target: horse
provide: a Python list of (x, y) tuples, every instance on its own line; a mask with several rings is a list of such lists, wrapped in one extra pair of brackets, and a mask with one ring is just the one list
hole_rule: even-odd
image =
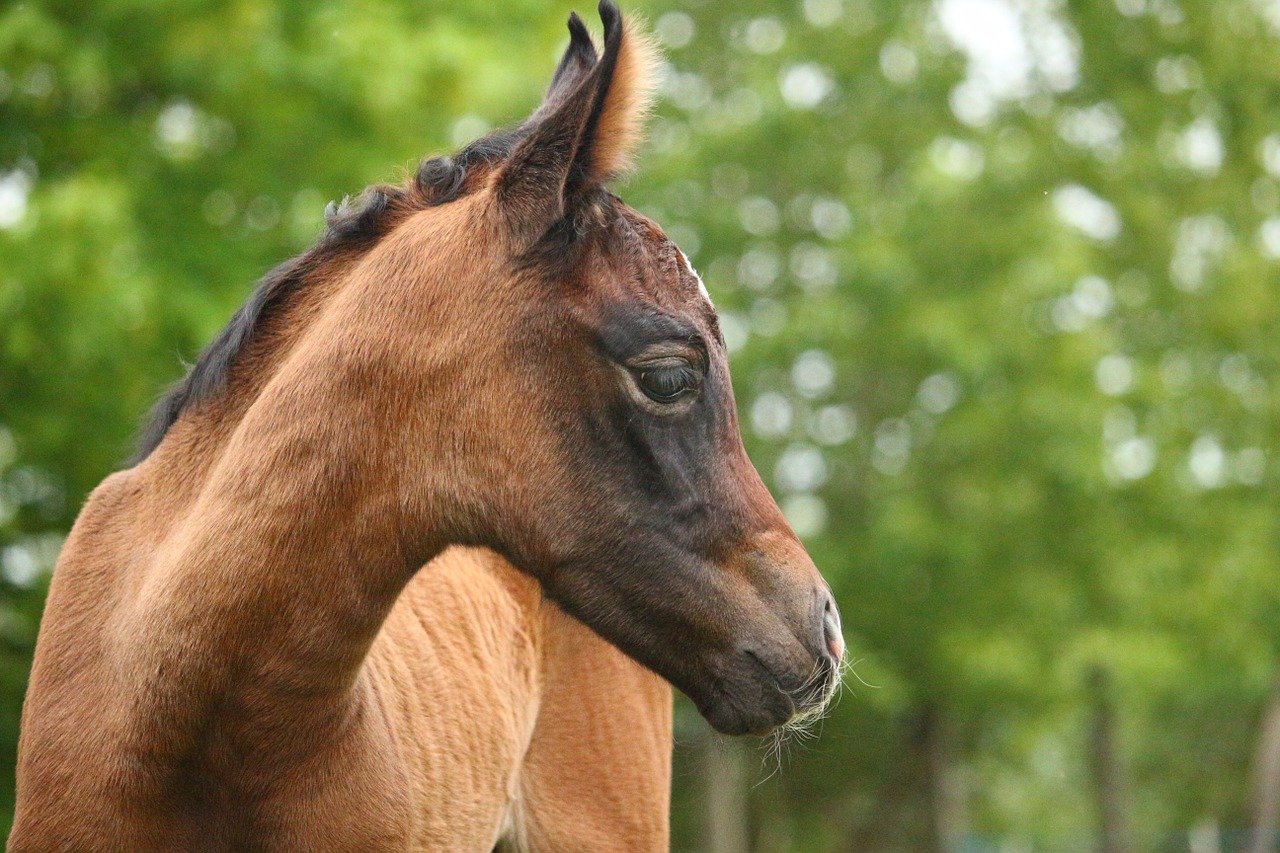
[[(21, 725), (16, 813), (8, 851), (333, 851), (641, 849), (611, 835), (611, 819), (626, 833), (629, 794), (648, 804), (669, 773), (670, 698), (658, 677), (686, 693), (713, 728), (727, 734), (766, 733), (820, 715), (835, 691), (844, 645), (831, 592), (745, 454), (721, 335), (708, 292), (688, 260), (655, 223), (622, 202), (608, 187), (631, 167), (660, 61), (651, 38), (602, 0), (603, 45), (572, 14), (569, 41), (542, 104), (522, 123), (425, 162), (401, 185), (379, 185), (327, 213), (328, 230), (315, 246), (271, 272), (156, 409), (133, 466), (109, 475), (88, 498), (59, 556), (42, 620)], [(617, 771), (617, 787), (595, 784), (602, 772)], [(583, 815), (574, 796), (599, 795)], [(602, 763), (573, 768), (573, 755)]]
[[(416, 783), (438, 792), (429, 813), (419, 813), (418, 849), (500, 851), (579, 851), (595, 853), (657, 853), (668, 850), (671, 755), (672, 696), (669, 684), (613, 647), (543, 596), (537, 582), (489, 550), (451, 548), (417, 573), (398, 599), (370, 654), (371, 666), (392, 668), (385, 676), (421, 697), (412, 718), (417, 747), (432, 752), (416, 766), (433, 777)], [(439, 704), (439, 695), (500, 697), (501, 702)], [(471, 760), (468, 775), (458, 778), (456, 763)], [(396, 649), (416, 649), (407, 662)]]

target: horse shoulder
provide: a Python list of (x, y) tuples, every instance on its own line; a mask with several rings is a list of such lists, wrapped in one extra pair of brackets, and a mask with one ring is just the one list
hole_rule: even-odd
[(488, 550), (451, 548), (421, 569), (404, 589), (373, 645), (365, 669), (404, 766), (413, 808), (415, 848), (489, 852), (507, 822), (520, 768), (537, 717), (542, 678), (542, 627), (539, 617), (540, 592), (537, 583)]
[(548, 601), (540, 608), (544, 626), (546, 671), (542, 708), (522, 769), (517, 850), (591, 850), (600, 853), (665, 853), (669, 848), (669, 811), (671, 776), (672, 697), (671, 686)]
[[(126, 722), (111, 700), (115, 688), (110, 661), (118, 629), (113, 618), (128, 595), (133, 575), (131, 564), (141, 559), (145, 547), (132, 533), (132, 521), (138, 510), (139, 476), (132, 470), (111, 474), (91, 494), (62, 548), (51, 580), (23, 712), (22, 728), (26, 742), (39, 745), (20, 750), (17, 774), (19, 797), (10, 849), (23, 849), (28, 837), (39, 850), (47, 833), (56, 838), (96, 837), (96, 828), (113, 813), (98, 792), (114, 778), (128, 778), (120, 755), (102, 747), (104, 739), (119, 731)], [(46, 808), (50, 802), (80, 802), (73, 812)]]

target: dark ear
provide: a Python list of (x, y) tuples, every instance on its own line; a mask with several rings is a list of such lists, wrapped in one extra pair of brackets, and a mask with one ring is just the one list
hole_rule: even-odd
[(542, 104), (527, 122), (531, 126), (537, 125), (566, 100), (590, 73), (598, 61), (597, 50), (582, 20), (575, 11), (569, 17), (570, 43), (560, 61)]
[(506, 215), (524, 239), (534, 239), (560, 218), (583, 190), (602, 185), (627, 170), (640, 139), (651, 101), (658, 56), (653, 41), (623, 18), (611, 0), (602, 0), (599, 9), (605, 36), (603, 57), (593, 63), (595, 51), (578, 16), (570, 17), (571, 41), (544, 103), (527, 124), (527, 135), (515, 148), (498, 178), (497, 195)]

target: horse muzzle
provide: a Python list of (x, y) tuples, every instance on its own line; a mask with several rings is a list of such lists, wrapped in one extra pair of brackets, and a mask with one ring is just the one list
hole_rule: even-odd
[(740, 641), (722, 655), (715, 666), (716, 684), (702, 700), (695, 699), (698, 709), (713, 727), (724, 734), (767, 734), (775, 729), (805, 719), (815, 718), (824, 712), (838, 686), (844, 647), (838, 611), (824, 584), (810, 615), (801, 629), (775, 624), (772, 631), (762, 632)]

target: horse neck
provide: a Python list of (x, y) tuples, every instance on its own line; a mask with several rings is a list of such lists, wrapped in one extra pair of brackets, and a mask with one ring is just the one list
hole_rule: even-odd
[[(133, 520), (130, 534), (149, 545), (141, 572), (130, 567), (127, 594), (113, 620), (124, 683), (133, 691), (131, 732), (162, 764), (189, 759), (222, 713), (251, 729), (255, 713), (298, 722), (297, 731), (317, 730), (323, 719), (347, 719), (354, 685), (374, 637), (411, 574), (444, 546), (448, 536), (434, 518), (430, 495), (417, 502), (413, 519), (405, 520), (401, 476), (404, 459), (395, 446), (406, 415), (395, 408), (422, 402), (411, 387), (395, 401), (377, 392), (367, 361), (356, 366), (344, 356), (377, 320), (353, 318), (340, 307), (312, 312), (304, 327), (276, 341), (277, 348), (242, 370), (264, 374), (257, 381), (230, 384), (225, 394), (181, 418), (151, 457), (126, 474), (124, 514)], [(430, 446), (414, 447), (419, 475), (434, 455)]]
[[(285, 485), (278, 466), (235, 471), (215, 462), (202, 488), (181, 508), (167, 510), (173, 522), (112, 620), (124, 688), (130, 691), (131, 735), (161, 766), (189, 759), (205, 747), (199, 738), (229, 720), (252, 730), (255, 720), (268, 717), (320, 733), (326, 719), (342, 718), (368, 648), (410, 572), (400, 553), (394, 510), (341, 480), (340, 472), (322, 467)], [(303, 491), (312, 491), (313, 501), (296, 500)], [(270, 749), (278, 745), (260, 742), (246, 747)]]

